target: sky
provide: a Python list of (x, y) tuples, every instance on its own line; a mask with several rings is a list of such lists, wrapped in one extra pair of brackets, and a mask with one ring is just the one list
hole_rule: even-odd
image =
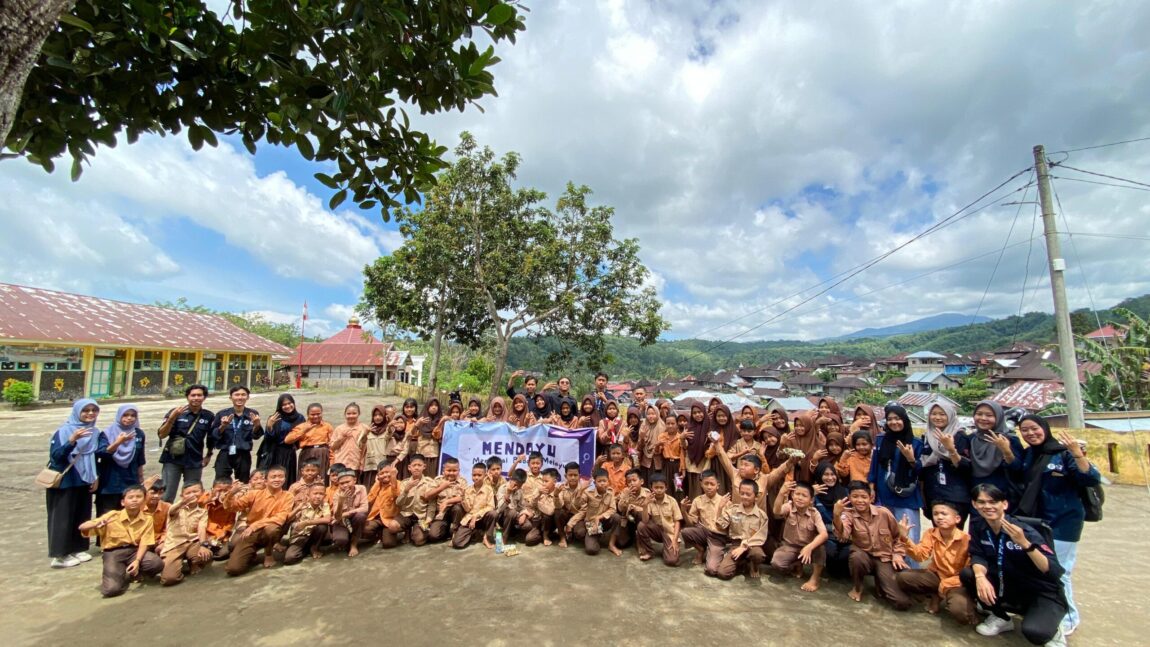
[[(1141, 2), (737, 2), (574, 0), (530, 3), (526, 33), (496, 49), (503, 61), (493, 68), (498, 94), (465, 111), (417, 116), (414, 122), (452, 149), (465, 129), (496, 151), (522, 154), (520, 183), (547, 191), (551, 206), (568, 181), (590, 186), (596, 202), (614, 207), (616, 236), (637, 238), (674, 339), (817, 339), (948, 312), (996, 317), (1052, 308), (1041, 223), (1029, 172), (1034, 144), (1046, 145), (1058, 196), (1063, 252), (1071, 308), (1106, 306), (1150, 291), (1150, 190), (1084, 172), (1150, 183), (1150, 141), (1076, 150), (1150, 135), (1150, 5)], [(0, 281), (145, 303), (181, 298), (221, 310), (259, 313), (276, 322), (298, 321), (304, 300), (309, 303), (308, 335), (342, 329), (361, 295), (363, 266), (403, 244), (400, 234), (376, 212), (326, 208), (329, 191), (311, 176), (325, 167), (264, 143), (254, 157), (229, 139), (195, 153), (182, 136), (144, 137), (136, 144), (99, 149), (80, 182), (20, 160), (0, 160)], [(975, 213), (950, 216), (1000, 184)], [(842, 283), (857, 267), (906, 245)]]

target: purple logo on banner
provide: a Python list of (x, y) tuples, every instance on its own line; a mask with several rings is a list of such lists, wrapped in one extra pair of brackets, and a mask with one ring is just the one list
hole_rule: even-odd
[[(523, 429), (501, 422), (482, 423), (455, 421), (448, 421), (445, 425), (441, 448), (440, 470), (444, 459), (451, 457), (458, 459), (464, 474), (470, 474), (470, 466), (494, 456), (501, 458), (505, 470), (509, 469), (517, 457), (535, 452), (542, 454), (545, 469), (551, 466), (563, 473), (563, 466), (570, 462), (577, 462), (580, 466), (580, 475), (589, 479), (594, 465), (596, 433), (594, 428), (570, 429), (542, 424)], [(525, 470), (529, 467), (524, 463), (520, 466)]]

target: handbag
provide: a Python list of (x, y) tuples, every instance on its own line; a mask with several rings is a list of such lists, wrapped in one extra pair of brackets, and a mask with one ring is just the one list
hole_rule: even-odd
[(48, 467), (43, 468), (37, 475), (34, 480), (37, 485), (46, 489), (53, 489), (58, 488), (65, 474), (72, 469), (79, 457), (77, 454), (63, 471), (58, 471)]
[(908, 497), (914, 494), (918, 486), (917, 482), (913, 481), (906, 485), (902, 485), (898, 484), (895, 471), (891, 460), (887, 465), (887, 472), (885, 482), (888, 488), (896, 495), (900, 497)]
[(172, 458), (181, 458), (186, 452), (186, 444), (187, 440), (186, 436), (173, 436), (169, 441), (167, 447), (169, 454)]

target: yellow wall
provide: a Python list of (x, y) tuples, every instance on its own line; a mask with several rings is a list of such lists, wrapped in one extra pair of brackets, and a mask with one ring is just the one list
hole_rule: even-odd
[[(1076, 439), (1087, 440), (1087, 455), (1109, 480), (1119, 483), (1141, 485), (1147, 485), (1147, 476), (1150, 471), (1148, 448), (1150, 444), (1150, 432), (1119, 433), (1100, 429), (1074, 429), (1069, 431)], [(1110, 471), (1111, 467), (1109, 459), (1108, 446), (1111, 442), (1117, 445), (1116, 473)]]

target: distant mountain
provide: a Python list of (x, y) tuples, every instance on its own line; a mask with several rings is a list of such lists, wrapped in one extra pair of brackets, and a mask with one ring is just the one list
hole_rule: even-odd
[(868, 338), (882, 338), (906, 334), (924, 332), (987, 322), (992, 321), (990, 317), (980, 316), (973, 316), (956, 313), (944, 313), (892, 326), (877, 328), (866, 328), (841, 336), (819, 340), (823, 341)]

